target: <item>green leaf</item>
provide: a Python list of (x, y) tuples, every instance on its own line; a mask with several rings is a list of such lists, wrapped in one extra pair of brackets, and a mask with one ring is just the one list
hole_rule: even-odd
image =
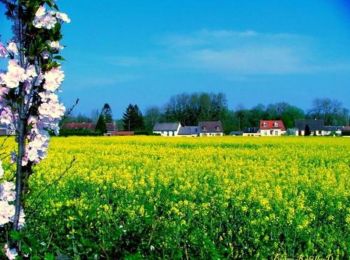
[(58, 55), (53, 57), (54, 59), (64, 61), (65, 60), (62, 56)]
[(11, 231), (10, 236), (12, 240), (16, 241), (20, 241), (22, 237), (21, 233), (17, 231)]
[(55, 259), (54, 255), (50, 253), (46, 253), (44, 259), (45, 260), (55, 260)]

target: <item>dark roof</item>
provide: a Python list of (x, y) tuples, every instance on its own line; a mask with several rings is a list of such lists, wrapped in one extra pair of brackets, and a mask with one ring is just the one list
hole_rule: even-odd
[(341, 126), (324, 126), (323, 130), (328, 131), (338, 131), (343, 129), (345, 127)]
[(221, 121), (202, 121), (204, 122), (199, 122), (199, 128), (201, 133), (218, 133), (223, 132), (223, 129)]
[(71, 122), (72, 123), (67, 123), (63, 124), (62, 128), (65, 129), (84, 129), (95, 130), (96, 125), (92, 123), (88, 123), (84, 122), (83, 123)]
[(282, 120), (260, 120), (260, 129), (264, 130), (277, 129), (282, 129), (280, 130), (284, 131), (286, 130), (284, 124)]
[(177, 131), (178, 127), (179, 127), (180, 123), (156, 123), (153, 129), (153, 131)]
[(259, 129), (259, 127), (247, 127), (249, 128), (245, 128), (243, 132), (246, 133), (258, 133)]
[(244, 134), (243, 133), (243, 131), (233, 131), (229, 133), (231, 134), (229, 135), (234, 135), (235, 136)]
[(323, 130), (324, 128), (324, 120), (320, 120), (308, 119), (306, 120), (296, 120), (295, 123), (295, 127), (299, 130), (305, 130), (306, 126), (308, 126), (311, 132), (312, 131), (319, 130)]
[(179, 131), (178, 135), (195, 135), (199, 133), (199, 127), (197, 126), (183, 126), (185, 127), (181, 127)]

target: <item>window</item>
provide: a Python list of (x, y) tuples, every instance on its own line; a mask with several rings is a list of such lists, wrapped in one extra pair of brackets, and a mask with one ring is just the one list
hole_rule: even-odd
[(263, 122), (263, 127), (267, 127), (267, 122)]
[(279, 125), (277, 121), (274, 122), (274, 127), (278, 127)]

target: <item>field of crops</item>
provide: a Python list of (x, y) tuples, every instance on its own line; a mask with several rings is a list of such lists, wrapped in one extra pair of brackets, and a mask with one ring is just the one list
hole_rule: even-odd
[[(204, 138), (117, 137), (53, 138), (50, 148), (49, 158), (37, 167), (30, 183), (31, 193), (27, 203), (27, 213), (28, 217), (24, 240), (30, 242), (33, 255), (43, 255), (48, 252), (57, 255), (61, 254), (77, 258), (136, 258), (140, 257), (177, 259), (182, 258), (203, 258), (207, 259), (282, 256), (294, 257), (311, 256), (348, 258), (350, 250), (350, 138), (244, 138), (240, 137)], [(74, 156), (77, 160), (69, 170), (64, 172)]]

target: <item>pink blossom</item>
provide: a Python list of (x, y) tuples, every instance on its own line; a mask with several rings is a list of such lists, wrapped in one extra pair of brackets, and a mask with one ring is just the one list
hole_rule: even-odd
[(7, 50), (4, 45), (0, 42), (0, 58), (4, 58), (8, 56)]

